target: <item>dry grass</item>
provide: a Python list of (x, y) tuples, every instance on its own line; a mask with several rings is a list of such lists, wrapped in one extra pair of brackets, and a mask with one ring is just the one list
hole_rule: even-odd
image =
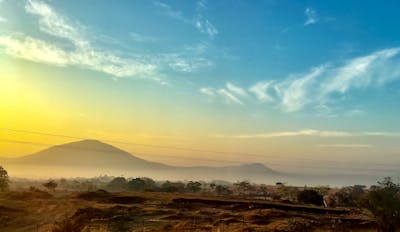
[[(370, 215), (360, 211), (342, 211), (345, 213), (335, 214), (318, 213), (314, 209), (309, 212), (305, 212), (308, 208), (300, 205), (296, 206), (269, 201), (207, 196), (184, 194), (147, 192), (143, 193), (110, 193), (103, 191), (77, 193), (59, 192), (52, 193), (32, 191), (18, 191), (0, 195), (0, 231), (4, 232), (53, 231), (61, 232), (68, 231), (99, 231), (144, 231), (175, 231), (314, 231), (373, 231), (373, 222)], [(260, 208), (253, 208), (256, 202)], [(181, 201), (175, 199), (190, 199)]]

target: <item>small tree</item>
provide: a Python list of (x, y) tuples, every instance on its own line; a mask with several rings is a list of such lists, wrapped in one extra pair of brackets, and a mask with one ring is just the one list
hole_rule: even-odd
[(218, 195), (231, 195), (232, 193), (232, 191), (227, 187), (222, 185), (218, 185), (215, 187), (215, 191), (216, 191)]
[(54, 180), (49, 180), (49, 181), (43, 184), (43, 186), (47, 188), (49, 191), (53, 191), (53, 193), (58, 185)]
[(9, 177), (7, 172), (1, 165), (0, 167), (0, 192), (3, 192), (8, 190), (9, 188)]
[(369, 193), (367, 199), (367, 206), (371, 212), (375, 215), (379, 229), (386, 232), (392, 232), (396, 231), (396, 228), (400, 228), (400, 185), (393, 183), (390, 177), (386, 177), (382, 182), (378, 182), (379, 186), (373, 188)]
[(186, 188), (189, 192), (194, 193), (196, 193), (200, 191), (201, 189), (202, 184), (200, 182), (196, 181), (190, 181), (186, 184)]
[(238, 182), (234, 184), (237, 188), (239, 193), (239, 195), (248, 195), (253, 189), (253, 187), (249, 181), (240, 181), (242, 182)]

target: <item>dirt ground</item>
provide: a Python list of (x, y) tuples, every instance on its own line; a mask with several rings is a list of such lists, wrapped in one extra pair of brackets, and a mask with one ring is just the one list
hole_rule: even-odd
[(237, 198), (171, 193), (161, 193), (149, 192), (137, 193), (127, 192), (111, 193), (101, 190), (90, 192), (69, 192), (61, 191), (50, 193), (36, 189), (24, 191), (17, 191), (0, 194), (0, 232), (12, 232), (77, 231), (220, 231), (344, 231), (375, 231), (375, 222), (370, 214), (359, 209), (343, 208), (326, 208), (252, 199)]

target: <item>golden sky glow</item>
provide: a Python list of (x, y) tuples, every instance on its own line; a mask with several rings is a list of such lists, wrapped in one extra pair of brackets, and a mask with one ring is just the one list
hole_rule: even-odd
[[(118, 12), (109, 12), (116, 27), (110, 27), (109, 21), (87, 12), (87, 7), (60, 1), (55, 3), (31, 0), (18, 3), (11, 1), (0, 1), (0, 97), (0, 156), (13, 157), (30, 154), (52, 145), (74, 141), (84, 138), (102, 140), (149, 160), (179, 165), (224, 165), (228, 163), (262, 162), (272, 167), (287, 168), (292, 164), (321, 163), (334, 161), (349, 162), (362, 160), (372, 164), (379, 162), (384, 157), (387, 162), (398, 162), (400, 130), (398, 119), (400, 113), (399, 68), (399, 46), (388, 42), (354, 51), (342, 51), (344, 44), (325, 45), (332, 43), (332, 38), (322, 38), (321, 34), (342, 34), (310, 31), (319, 21), (300, 22), (301, 28), (290, 30), (288, 25), (269, 25), (269, 32), (259, 37), (260, 28), (267, 28), (257, 23), (269, 21), (262, 18), (247, 23), (255, 28), (241, 28), (240, 36), (225, 23), (231, 14), (227, 14), (214, 25), (208, 20), (204, 21), (205, 11), (189, 17), (193, 9), (188, 6), (160, 6), (144, 2), (142, 7), (149, 10), (149, 16), (130, 2)], [(182, 7), (180, 17), (171, 17), (171, 12), (161, 12)], [(347, 44), (353, 30), (343, 32)], [(304, 17), (304, 9), (300, 8), (295, 12), (300, 12), (296, 19)], [(310, 42), (306, 44), (297, 42), (298, 37)], [(127, 23), (125, 17), (132, 17), (129, 22), (144, 22), (148, 23)], [(99, 3), (100, 10), (110, 8)], [(43, 135), (47, 133), (72, 137)], [(256, 12), (258, 7), (246, 6)], [(14, 141), (26, 141), (34, 144), (20, 143)], [(327, 22), (323, 30), (329, 30)], [(242, 25), (238, 22), (229, 25)]]

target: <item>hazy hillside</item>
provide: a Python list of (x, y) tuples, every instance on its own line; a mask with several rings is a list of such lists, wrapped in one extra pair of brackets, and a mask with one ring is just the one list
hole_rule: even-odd
[(183, 167), (171, 166), (159, 163), (146, 161), (116, 147), (96, 140), (84, 140), (51, 147), (37, 153), (18, 158), (6, 159), (2, 161), (12, 174), (20, 176), (41, 176), (45, 177), (47, 173), (51, 172), (55, 176), (85, 176), (102, 175), (106, 174), (110, 175), (147, 176), (160, 179), (221, 179), (228, 180), (251, 179), (260, 181), (278, 173), (261, 164), (256, 163), (250, 164), (226, 166), (222, 167)]
[(228, 181), (249, 180), (260, 183), (269, 183), (282, 182), (299, 185), (323, 185), (340, 186), (358, 184), (363, 184), (368, 185), (373, 184), (384, 176), (376, 174), (364, 174), (355, 172), (352, 174), (343, 173), (337, 174), (327, 172), (324, 174), (310, 174), (305, 171), (300, 173), (288, 173), (278, 172), (259, 163), (255, 163), (217, 167), (198, 166), (192, 167), (188, 167), (170, 166), (165, 164), (147, 161), (111, 145), (95, 140), (84, 140), (51, 147), (37, 153), (18, 158), (0, 158), (0, 165), (3, 165), (9, 172), (11, 176), (24, 177), (44, 178), (55, 177), (90, 177), (102, 175), (124, 176), (131, 177), (138, 176), (142, 177), (144, 176), (162, 180), (224, 180)]
[(14, 163), (35, 165), (56, 166), (61, 166), (68, 167), (66, 166), (81, 167), (92, 167), (100, 169), (104, 168), (121, 169), (137, 169), (166, 168), (169, 166), (158, 163), (150, 162), (136, 157), (125, 151), (113, 146), (97, 140), (84, 140), (75, 142), (54, 146), (33, 154), (11, 160)]

